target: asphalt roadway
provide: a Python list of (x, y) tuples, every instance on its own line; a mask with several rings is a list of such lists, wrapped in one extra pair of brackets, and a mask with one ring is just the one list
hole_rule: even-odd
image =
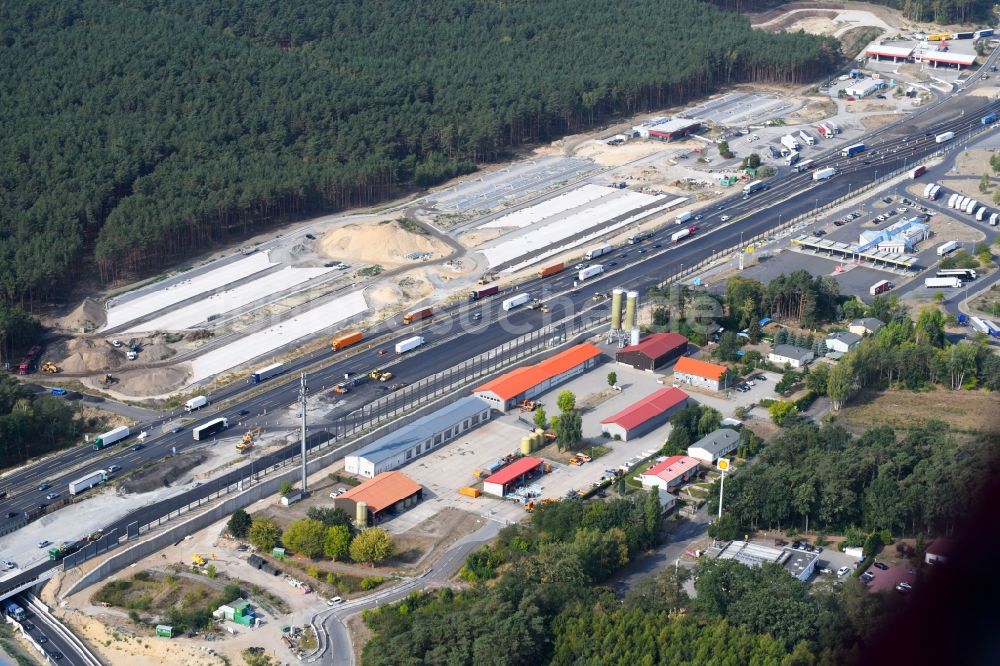
[[(21, 469), (6, 488), (8, 494), (2, 505), (0, 522), (18, 520), (21, 512), (37, 512), (47, 492), (60, 492), (57, 503), (65, 499), (68, 481), (112, 463), (121, 465), (123, 474), (172, 454), (205, 444), (193, 440), (190, 429), (220, 415), (249, 427), (262, 420), (268, 411), (285, 408), (297, 399), (299, 370), (318, 363), (327, 365), (310, 373), (310, 387), (331, 387), (347, 372), (365, 373), (374, 366), (392, 370), (396, 381), (413, 382), (568, 315), (607, 307), (606, 303), (594, 304), (591, 293), (619, 287), (644, 291), (667, 277), (737, 243), (741, 236), (752, 238), (788, 220), (814, 210), (898, 168), (913, 164), (939, 148), (933, 135), (948, 130), (956, 132), (955, 143), (963, 143), (985, 113), (1000, 110), (1000, 103), (956, 94), (926, 108), (915, 116), (868, 134), (865, 140), (867, 152), (846, 159), (836, 150), (814, 159), (817, 169), (833, 165), (840, 173), (830, 180), (814, 182), (810, 173), (783, 173), (774, 179), (775, 185), (744, 200), (739, 193), (723, 201), (697, 221), (698, 231), (675, 246), (668, 239), (676, 227), (663, 228), (639, 247), (627, 246), (603, 257), (609, 270), (574, 289), (574, 271), (567, 271), (544, 280), (532, 279), (515, 290), (551, 300), (551, 313), (521, 308), (503, 313), (499, 302), (514, 290), (479, 303), (464, 304), (440, 311), (434, 321), (405, 327), (397, 317), (367, 335), (389, 353), (380, 356), (375, 348), (340, 351), (323, 350), (289, 364), (285, 374), (260, 385), (236, 384), (208, 396), (212, 404), (195, 415), (195, 420), (180, 431), (155, 436), (152, 430), (182, 415), (179, 411), (146, 425), (151, 437), (136, 451), (129, 439), (100, 453), (82, 446)], [(357, 414), (360, 407), (383, 395), (372, 386), (361, 385), (330, 416)], [(427, 349), (400, 356), (391, 351), (395, 342), (418, 334), (425, 336)], [(57, 564), (47, 562), (4, 582), (8, 584), (28, 580)], [(120, 525), (149, 517), (154, 509), (146, 508), (115, 522)], [(51, 490), (37, 490), (42, 480), (52, 485)], [(482, 320), (471, 319), (478, 312)]]

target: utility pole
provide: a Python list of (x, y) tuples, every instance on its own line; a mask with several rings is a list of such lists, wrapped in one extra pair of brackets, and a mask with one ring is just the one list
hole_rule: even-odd
[(306, 373), (300, 374), (300, 383), (299, 398), (301, 421), (301, 491), (304, 496), (307, 491), (307, 470), (306, 447), (306, 440), (307, 424), (306, 419), (307, 397), (308, 392), (306, 378)]

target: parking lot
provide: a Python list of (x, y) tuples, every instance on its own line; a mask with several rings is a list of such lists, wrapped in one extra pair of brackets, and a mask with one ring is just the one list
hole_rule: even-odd
[(774, 95), (758, 94), (730, 93), (723, 96), (688, 109), (679, 115), (682, 117), (698, 119), (729, 127), (746, 125), (752, 123), (757, 123), (772, 117), (783, 115), (792, 112), (802, 104)]

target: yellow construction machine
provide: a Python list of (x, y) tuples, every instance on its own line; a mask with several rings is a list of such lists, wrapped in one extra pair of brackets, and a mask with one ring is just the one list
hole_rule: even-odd
[(59, 368), (55, 364), (50, 361), (48, 361), (43, 364), (41, 369), (44, 373), (55, 374), (59, 372)]
[(237, 451), (244, 453), (249, 451), (253, 446), (257, 437), (258, 437), (262, 429), (258, 426), (248, 431), (243, 437), (242, 439), (236, 446)]

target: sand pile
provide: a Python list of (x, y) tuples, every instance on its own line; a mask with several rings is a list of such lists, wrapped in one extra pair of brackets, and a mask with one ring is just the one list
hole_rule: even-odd
[(431, 236), (416, 233), (403, 229), (396, 221), (387, 221), (379, 223), (349, 224), (331, 230), (319, 241), (320, 251), (329, 258), (337, 259), (350, 263), (361, 262), (383, 264), (398, 264), (413, 261), (406, 258), (407, 254), (417, 252), (432, 253), (434, 258), (439, 258), (449, 253), (449, 248)]
[(70, 339), (65, 346), (65, 357), (56, 363), (64, 372), (79, 373), (100, 372), (120, 368), (125, 362), (125, 354), (114, 349), (106, 342), (98, 339)]
[(56, 326), (63, 329), (81, 332), (87, 332), (95, 330), (104, 325), (106, 321), (106, 311), (102, 304), (88, 297), (68, 315), (56, 321)]
[(159, 396), (179, 389), (184, 386), (190, 373), (190, 369), (186, 363), (181, 367), (175, 367), (148, 369), (127, 370), (115, 376), (120, 382), (111, 388), (116, 392), (135, 397), (144, 397)]
[(168, 359), (176, 354), (176, 350), (161, 339), (155, 339), (147, 343), (143, 343), (141, 349), (139, 357), (139, 362), (152, 363)]
[(387, 283), (382, 283), (375, 287), (366, 291), (365, 295), (371, 308), (376, 309), (388, 306), (397, 306), (401, 303), (412, 303), (418, 301), (433, 292), (434, 287), (428, 280), (425, 270), (414, 270), (395, 276)]

